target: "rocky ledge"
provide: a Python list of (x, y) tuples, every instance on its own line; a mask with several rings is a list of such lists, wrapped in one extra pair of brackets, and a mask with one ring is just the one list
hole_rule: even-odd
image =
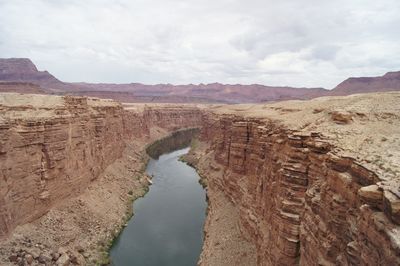
[(117, 102), (84, 97), (17, 94), (0, 94), (0, 264), (38, 265), (99, 264), (107, 263), (107, 249), (115, 235), (119, 232), (131, 212), (131, 201), (145, 193), (148, 183), (143, 171), (146, 161), (145, 146), (177, 129), (199, 127), (203, 114), (194, 106), (183, 107), (170, 105), (138, 106), (134, 108), (125, 108)]
[(121, 105), (117, 102), (82, 97), (8, 94), (0, 95), (0, 264), (64, 265), (73, 264), (107, 264), (103, 254), (128, 217), (127, 206), (144, 192), (147, 182), (142, 172), (146, 159), (142, 150), (147, 144), (180, 128), (201, 127), (199, 140), (188, 158), (202, 176), (210, 201), (205, 230), (205, 240), (200, 265), (316, 265), (400, 265), (400, 116), (400, 93), (375, 94), (320, 98), (309, 101), (295, 101), (267, 104), (191, 106), (158, 105)]
[[(203, 265), (207, 265), (217, 257), (233, 258), (229, 251), (230, 236), (226, 235), (224, 239), (209, 233), (216, 231), (207, 224), (217, 224), (218, 206), (213, 201), (220, 202), (220, 198), (213, 196), (223, 193), (239, 212), (238, 225), (245, 239), (242, 243), (254, 243), (258, 265), (400, 265), (400, 170), (399, 166), (400, 124), (400, 93), (367, 94), (347, 97), (321, 98), (306, 102), (296, 101), (264, 105), (243, 105), (214, 107), (211, 114), (205, 118), (199, 147), (191, 156), (191, 160), (203, 177), (211, 203), (206, 225), (206, 236), (202, 257)], [(246, 254), (241, 254), (229, 264), (239, 265), (244, 256), (252, 256), (251, 251)], [(220, 245), (225, 245), (226, 249), (220, 249)], [(234, 216), (224, 217), (231, 220)]]

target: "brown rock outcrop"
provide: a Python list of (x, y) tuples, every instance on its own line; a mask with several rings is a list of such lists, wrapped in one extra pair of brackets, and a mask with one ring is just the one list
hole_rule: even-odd
[[(236, 218), (228, 223), (234, 232), (211, 242), (213, 229), (205, 234), (205, 249), (220, 246), (217, 252), (203, 251), (202, 262), (229, 260), (210, 260), (206, 257), (221, 255), (226, 247), (236, 245), (234, 251), (240, 250), (238, 231), (251, 243), (246, 244), (246, 252), (230, 258), (229, 263), (254, 263), (253, 255), (256, 248), (258, 265), (400, 265), (400, 217), (399, 146), (400, 121), (399, 92), (332, 98), (322, 98), (307, 102), (298, 101), (260, 105), (210, 106), (205, 110), (192, 106), (154, 105), (128, 105), (124, 108), (115, 102), (81, 97), (29, 96), (6, 94), (0, 96), (0, 233), (3, 238), (17, 225), (34, 220), (65, 200), (79, 194), (93, 182), (104, 169), (122, 155), (126, 146), (124, 139), (148, 138), (181, 128), (202, 126), (201, 137), (201, 153), (196, 155), (195, 165), (205, 179), (211, 203), (206, 226), (224, 226), (223, 219)], [(225, 197), (229, 199), (229, 212), (212, 210), (225, 206)], [(69, 217), (73, 205), (54, 217)], [(104, 200), (116, 193), (103, 186)], [(78, 205), (91, 203), (92, 209), (97, 209), (97, 202), (73, 201)], [(127, 157), (137, 162), (141, 158), (131, 150)], [(346, 114), (345, 123), (335, 118), (331, 114)], [(93, 227), (102, 223), (94, 220), (86, 225)], [(116, 182), (112, 188), (117, 190), (123, 183)], [(54, 234), (65, 225), (58, 223)], [(106, 182), (112, 182), (109, 175), (104, 177)], [(236, 219), (241, 225), (236, 229)], [(217, 214), (216, 220), (209, 217)], [(140, 145), (149, 143), (144, 140)]]
[[(216, 108), (213, 115), (209, 115), (205, 120), (202, 133), (202, 140), (210, 145), (206, 152), (198, 156), (197, 167), (205, 178), (208, 185), (208, 190), (222, 191), (240, 211), (240, 223), (242, 231), (257, 247), (257, 265), (400, 265), (400, 235), (399, 210), (400, 198), (398, 178), (385, 176), (385, 171), (368, 169), (357, 157), (367, 149), (354, 150), (352, 155), (345, 155), (342, 151), (344, 140), (337, 141), (325, 136), (327, 125), (338, 134), (348, 125), (334, 123), (330, 118), (330, 112), (326, 112), (324, 123), (320, 118), (319, 124), (304, 123), (314, 130), (298, 130), (293, 125), (303, 121), (299, 120), (290, 122), (281, 117), (268, 116), (268, 111), (261, 112), (244, 105), (226, 116), (227, 109)], [(355, 105), (366, 99), (358, 96), (350, 98), (342, 98), (344, 106), (349, 99)], [(348, 142), (360, 136), (351, 134), (350, 128), (344, 131)], [(395, 104), (391, 106), (389, 104), (381, 107), (385, 112), (398, 108)], [(366, 123), (372, 128), (376, 120), (368, 122), (364, 119), (360, 122), (364, 128)], [(296, 103), (299, 112), (303, 112), (305, 104)], [(315, 107), (311, 104), (307, 110), (311, 115)], [(371, 116), (379, 116), (379, 110), (374, 110)], [(390, 127), (395, 136), (398, 128)], [(370, 153), (380, 147), (369, 147)], [(356, 128), (359, 121), (355, 121), (351, 128)], [(393, 157), (382, 158), (382, 162), (388, 161)], [(394, 137), (392, 145), (399, 145)], [(251, 110), (238, 115), (241, 110)], [(390, 123), (398, 124), (398, 118)], [(380, 137), (370, 135), (371, 140)], [(287, 116), (295, 116), (291, 113)]]
[(80, 193), (103, 172), (106, 167), (120, 157), (126, 145), (126, 140), (150, 135), (150, 128), (153, 130), (159, 128), (170, 131), (180, 128), (200, 126), (202, 115), (198, 109), (191, 107), (144, 107), (139, 110), (126, 110), (119, 104), (113, 101), (88, 98), (67, 96), (63, 97), (58, 96), (2, 94), (0, 100), (0, 236), (5, 236), (17, 225), (30, 222), (41, 216), (54, 206)]

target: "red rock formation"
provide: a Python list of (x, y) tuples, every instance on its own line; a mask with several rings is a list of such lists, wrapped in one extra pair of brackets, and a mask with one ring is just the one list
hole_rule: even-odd
[[(45, 213), (53, 206), (81, 192), (109, 165), (115, 160), (120, 157), (125, 147), (125, 141), (133, 137), (140, 137), (149, 135), (150, 127), (158, 127), (170, 130), (178, 128), (200, 126), (202, 115), (198, 109), (189, 107), (147, 108), (137, 112), (125, 111), (121, 105), (115, 102), (69, 96), (63, 97), (46, 96), (20, 96), (7, 94), (0, 103), (0, 236), (6, 235), (17, 225), (32, 221)], [(25, 97), (25, 104), (19, 103)]]
[[(277, 122), (267, 120), (249, 119), (230, 115), (220, 116), (210, 115), (205, 120), (202, 135), (202, 139), (210, 144), (207, 157), (203, 155), (198, 164), (199, 170), (205, 174), (209, 189), (217, 189), (223, 191), (240, 210), (241, 228), (257, 247), (258, 265), (400, 265), (400, 222), (399, 217), (400, 195), (395, 188), (399, 185), (382, 182), (376, 174), (360, 165), (354, 159), (336, 156), (333, 147), (323, 136), (317, 133), (307, 134), (290, 130)], [(213, 161), (201, 164), (203, 159), (211, 156)]]
[[(389, 178), (385, 180), (353, 158), (339, 155), (335, 146), (323, 134), (316, 132), (308, 133), (292, 130), (280, 122), (270, 119), (245, 118), (241, 116), (210, 114), (194, 107), (160, 106), (142, 106), (123, 109), (121, 105), (114, 102), (77, 97), (27, 96), (4, 94), (0, 99), (0, 236), (6, 235), (17, 225), (34, 220), (65, 199), (78, 194), (112, 162), (120, 157), (125, 145), (124, 139), (143, 137), (160, 128), (172, 131), (179, 128), (203, 125), (201, 139), (210, 145), (206, 154), (201, 154), (198, 166), (207, 179), (208, 189), (223, 192), (239, 211), (241, 228), (245, 236), (256, 245), (258, 265), (355, 265), (400, 265), (400, 198), (398, 178)], [(354, 124), (356, 118), (346, 113), (329, 112), (329, 119), (343, 127)]]

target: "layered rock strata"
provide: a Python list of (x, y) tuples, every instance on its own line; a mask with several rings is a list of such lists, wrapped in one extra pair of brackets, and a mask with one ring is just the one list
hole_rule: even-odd
[[(314, 105), (308, 106), (304, 103), (286, 104), (286, 108), (295, 106), (299, 109), (285, 109), (280, 116), (273, 115), (276, 110), (282, 111), (284, 105), (259, 107), (260, 112), (249, 106), (237, 107), (233, 110), (217, 108), (214, 114), (205, 118), (201, 139), (209, 145), (205, 152), (197, 154), (196, 165), (208, 185), (208, 191), (222, 191), (240, 211), (240, 227), (245, 237), (257, 245), (257, 265), (400, 265), (400, 224), (399, 215), (400, 197), (398, 173), (395, 163), (399, 158), (393, 158), (399, 143), (398, 135), (399, 115), (395, 101), (387, 101), (378, 108), (358, 108), (358, 115), (347, 108), (347, 114), (353, 118), (347, 123), (336, 123), (328, 100), (318, 100), (324, 107), (316, 112)], [(360, 147), (351, 153), (345, 152), (341, 132), (347, 132), (346, 140), (355, 143), (357, 138), (365, 138), (372, 142), (377, 139), (391, 142), (392, 147), (384, 150), (379, 147)], [(334, 110), (349, 106), (354, 107), (364, 102), (367, 96), (342, 98)], [(381, 168), (373, 167), (374, 163), (359, 156), (368, 150), (372, 154), (381, 151)], [(357, 135), (353, 132), (357, 127), (373, 129), (377, 124), (386, 125), (385, 129), (372, 135), (366, 129), (363, 134)], [(304, 121), (303, 114), (311, 113), (309, 121)], [(386, 96), (378, 95), (374, 100), (381, 102)], [(337, 139), (324, 135), (335, 131)], [(206, 249), (210, 248), (212, 240), (208, 241), (206, 233)], [(203, 255), (213, 256), (209, 250), (203, 250)], [(320, 123), (311, 122), (316, 115)], [(393, 156), (384, 157), (386, 150)], [(216, 256), (224, 256), (224, 252), (219, 252)]]
[(146, 137), (150, 140), (150, 128), (170, 131), (178, 128), (193, 127), (198, 126), (201, 122), (201, 113), (195, 108), (167, 107), (164, 111), (163, 107), (153, 108), (144, 107), (139, 110), (124, 110), (122, 106), (116, 102), (82, 97), (2, 94), (0, 100), (0, 236), (4, 237), (18, 225), (30, 222), (41, 216), (54, 206), (71, 197), (78, 195), (94, 180), (103, 172), (105, 168), (121, 156), (126, 146), (126, 142), (135, 138)]
[(200, 128), (185, 128), (187, 129), (178, 130), (173, 132), (169, 135), (159, 140), (154, 142), (146, 148), (146, 152), (151, 158), (157, 159), (163, 154), (171, 152), (175, 150), (184, 148), (190, 146), (191, 142), (198, 134)]
[[(316, 99), (308, 102), (297, 101), (263, 105), (208, 106), (207, 110), (189, 106), (180, 107), (169, 105), (132, 105), (123, 107), (115, 102), (78, 97), (28, 96), (5, 94), (0, 96), (0, 234), (3, 239), (13, 231), (12, 240), (5, 241), (10, 249), (22, 236), (35, 235), (43, 229), (47, 230), (34, 239), (41, 239), (37, 246), (70, 246), (82, 238), (93, 246), (100, 240), (109, 237), (115, 223), (119, 221), (130, 196), (138, 194), (136, 190), (128, 191), (130, 187), (141, 190), (143, 186), (139, 168), (145, 165), (140, 154), (146, 144), (177, 129), (202, 126), (200, 139), (193, 163), (205, 179), (211, 203), (208, 215), (201, 263), (218, 265), (227, 262), (233, 265), (253, 264), (255, 253), (258, 265), (396, 265), (400, 264), (400, 193), (399, 189), (400, 163), (400, 121), (399, 92), (345, 97)], [(40, 261), (34, 252), (20, 251), (16, 259)], [(53, 253), (52, 261), (67, 257), (71, 263), (75, 255), (61, 250)], [(229, 230), (219, 231), (209, 227), (229, 225)], [(23, 245), (33, 246), (28, 238)], [(4, 254), (0, 245), (0, 259)]]

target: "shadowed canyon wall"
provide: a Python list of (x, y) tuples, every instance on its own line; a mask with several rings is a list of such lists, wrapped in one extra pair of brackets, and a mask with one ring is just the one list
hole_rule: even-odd
[(31, 222), (46, 213), (50, 208), (66, 199), (82, 192), (107, 166), (120, 157), (125, 147), (125, 141), (137, 137), (142, 137), (148, 135), (151, 129), (160, 128), (170, 131), (180, 128), (197, 127), (201, 124), (202, 114), (198, 109), (189, 107), (144, 107), (139, 110), (124, 110), (122, 106), (116, 102), (79, 97), (33, 96), (27, 103), (23, 96), (3, 95), (1, 100), (0, 111), (1, 115), (0, 122), (0, 236), (6, 236), (17, 225)]
[(240, 228), (257, 247), (257, 263), (261, 265), (400, 265), (399, 222), (399, 197), (371, 171), (356, 163), (353, 158), (336, 156), (333, 147), (321, 134), (315, 133), (308, 134), (289, 130), (277, 122), (239, 117), (230, 115), (222, 116), (210, 115), (205, 120), (201, 138), (210, 145), (206, 153), (199, 160), (197, 167), (206, 178), (209, 189), (222, 190), (240, 211)]
[(146, 149), (147, 154), (151, 156), (154, 159), (158, 159), (161, 155), (175, 150), (184, 148), (190, 146), (192, 139), (196, 137), (199, 132), (199, 128), (187, 128), (172, 132), (171, 134), (150, 144)]

